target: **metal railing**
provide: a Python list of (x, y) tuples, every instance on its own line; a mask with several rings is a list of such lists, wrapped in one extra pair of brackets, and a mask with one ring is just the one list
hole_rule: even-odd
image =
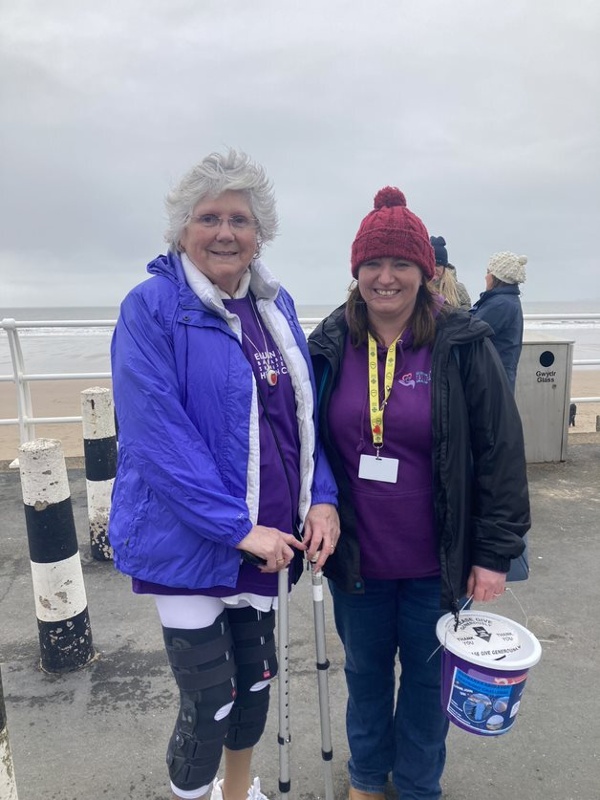
[[(17, 405), (17, 418), (0, 418), (0, 426), (9, 425), (19, 426), (20, 442), (30, 441), (35, 438), (35, 424), (44, 424), (81, 423), (82, 416), (35, 417), (30, 388), (32, 383), (40, 381), (83, 380), (111, 380), (111, 372), (27, 373), (19, 336), (19, 330), (41, 328), (114, 328), (117, 320), (53, 320), (17, 321), (11, 317), (0, 320), (0, 328), (7, 333), (12, 365), (12, 374), (0, 376), (0, 382), (11, 382), (15, 384)], [(554, 321), (600, 321), (600, 313), (583, 313), (581, 314), (524, 314), (525, 321), (539, 322)], [(307, 334), (320, 322), (321, 318), (301, 318), (300, 322), (303, 329)], [(573, 359), (573, 367), (586, 366), (600, 366), (600, 359)], [(599, 397), (573, 397), (570, 402), (579, 403), (600, 403)]]
[(0, 328), (7, 332), (13, 375), (0, 375), (0, 382), (13, 382), (16, 388), (17, 410), (17, 418), (0, 419), (0, 425), (18, 425), (21, 443), (35, 439), (35, 424), (74, 423), (81, 423), (82, 416), (34, 417), (30, 386), (31, 382), (55, 380), (88, 380), (111, 379), (111, 373), (94, 372), (44, 373), (27, 373), (19, 336), (19, 329), (46, 328), (114, 328), (117, 320), (52, 320), (18, 321), (7, 317), (0, 322)]

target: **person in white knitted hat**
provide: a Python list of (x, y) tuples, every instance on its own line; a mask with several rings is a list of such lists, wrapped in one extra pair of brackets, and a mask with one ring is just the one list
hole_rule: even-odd
[(514, 393), (515, 388), (518, 362), (521, 355), (523, 331), (523, 315), (520, 298), (519, 284), (524, 283), (526, 279), (525, 266), (527, 262), (527, 256), (520, 256), (508, 251), (504, 251), (492, 255), (488, 264), (486, 278), (486, 289), (471, 309), (471, 313), (488, 323), (495, 333), (491, 340), (499, 355)]

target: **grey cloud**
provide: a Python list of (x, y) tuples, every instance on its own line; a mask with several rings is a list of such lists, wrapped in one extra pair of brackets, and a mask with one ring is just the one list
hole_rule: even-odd
[(526, 3), (467, 0), (460, 3), (374, 0), (359, 7), (345, 0), (290, 2), (218, 2), (114, 0), (91, 7), (72, 0), (22, 0), (17, 4), (0, 3), (0, 101), (3, 111), (0, 234), (1, 304), (79, 303), (116, 304), (131, 285), (144, 278), (145, 263), (163, 248), (163, 198), (170, 185), (202, 155), (229, 145), (241, 147), (263, 163), (276, 184), (282, 234), (264, 256), (301, 304), (342, 300), (349, 278), (348, 257), (351, 241), (378, 188), (389, 183), (399, 185), (432, 232), (446, 236), (451, 258), (474, 296), (483, 288), (483, 268), (491, 252), (509, 248), (529, 255), (528, 299), (589, 298), (593, 262), (589, 240), (600, 210), (599, 104), (600, 59), (596, 42), (600, 26), (600, 8), (590, 0), (574, 0), (567, 6), (535, 0)]

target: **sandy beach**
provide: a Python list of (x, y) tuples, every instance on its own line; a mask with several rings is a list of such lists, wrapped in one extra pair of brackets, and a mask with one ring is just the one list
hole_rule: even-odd
[[(35, 417), (56, 417), (81, 416), (81, 391), (96, 386), (111, 388), (111, 381), (96, 381), (66, 380), (64, 381), (46, 381), (32, 382), (31, 389), (33, 413)], [(83, 456), (82, 423), (62, 423), (60, 424), (36, 424), (35, 432), (37, 437), (61, 439), (65, 457), (74, 457)], [(19, 430), (17, 425), (4, 426), (0, 426), (0, 461), (12, 460), (18, 456), (19, 438)], [(14, 383), (0, 383), (0, 419), (17, 418), (17, 403)]]
[[(31, 390), (34, 416), (38, 417), (81, 416), (81, 391), (93, 385), (110, 387), (110, 382), (70, 380), (70, 381), (47, 381), (33, 383)], [(81, 422), (67, 424), (36, 424), (36, 436), (61, 439), (65, 457), (78, 457), (83, 455)], [(600, 396), (600, 370), (575, 369), (572, 376), (571, 397)], [(578, 403), (576, 426), (569, 429), (569, 435), (596, 432), (596, 416), (600, 414), (600, 404)], [(11, 461), (18, 456), (19, 437), (18, 426), (0, 426), (0, 461)], [(0, 418), (17, 418), (17, 410), (15, 389), (13, 383), (1, 383), (0, 388)]]

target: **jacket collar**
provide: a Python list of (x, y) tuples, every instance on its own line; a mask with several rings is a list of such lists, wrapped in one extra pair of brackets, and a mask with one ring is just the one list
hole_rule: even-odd
[[(464, 309), (452, 309), (444, 306), (444, 311), (436, 315), (436, 329), (446, 337), (451, 338), (453, 342), (466, 342), (492, 335), (492, 330), (488, 324), (470, 314)], [(327, 317), (321, 321), (309, 338), (323, 347), (327, 348), (327, 341), (333, 342), (343, 340), (346, 334), (348, 327), (346, 319), (346, 303), (337, 308)]]
[(503, 294), (506, 295), (520, 295), (520, 290), (518, 284), (511, 284), (503, 286), (498, 286), (492, 289), (484, 291), (480, 295), (478, 303), (479, 303), (491, 296), (495, 296)]
[[(161, 275), (178, 284), (181, 304), (183, 308), (198, 308), (198, 301), (218, 315), (224, 318), (228, 316), (218, 288), (205, 276), (199, 272), (195, 277), (195, 290), (191, 289), (186, 279), (185, 269), (179, 254), (169, 251), (166, 256), (162, 254), (148, 264), (147, 271), (151, 274)], [(257, 300), (274, 300), (278, 295), (280, 288), (280, 283), (260, 259), (254, 259), (250, 266), (250, 288)]]

